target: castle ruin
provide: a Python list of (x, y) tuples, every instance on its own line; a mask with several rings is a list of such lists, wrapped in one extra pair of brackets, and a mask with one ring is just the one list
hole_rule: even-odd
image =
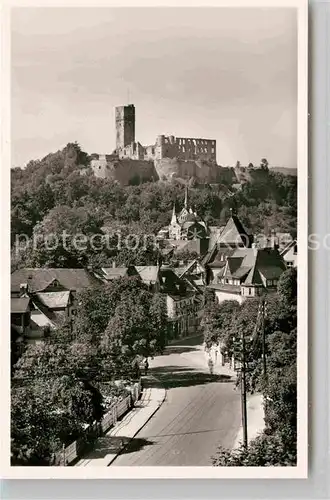
[(143, 180), (154, 180), (176, 176), (185, 178), (194, 177), (210, 181), (215, 180), (219, 168), (216, 163), (216, 141), (211, 139), (193, 138), (185, 138), (172, 136), (158, 135), (154, 144), (145, 146), (135, 139), (135, 108), (133, 104), (115, 107), (116, 133), (116, 148), (112, 155), (92, 155), (91, 166), (96, 176), (114, 178), (125, 184), (131, 181), (132, 176), (139, 177)]

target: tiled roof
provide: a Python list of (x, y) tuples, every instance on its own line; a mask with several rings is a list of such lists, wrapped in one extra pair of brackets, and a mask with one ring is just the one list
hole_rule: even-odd
[(14, 314), (20, 314), (26, 313), (29, 307), (30, 299), (29, 297), (23, 297), (21, 298), (11, 298), (11, 313)]
[(243, 283), (249, 285), (256, 284), (254, 285), (263, 284), (262, 277), (263, 276), (267, 279), (278, 278), (286, 268), (285, 264), (277, 249), (268, 248), (260, 249), (246, 248), (244, 249), (238, 249), (233, 253), (232, 257), (228, 259), (228, 264), (232, 259), (241, 258), (243, 257), (242, 264), (235, 272), (232, 277), (243, 278), (247, 273), (247, 276)]
[(232, 216), (228, 221), (225, 227), (220, 236), (219, 241), (220, 243), (232, 245), (239, 245), (243, 244), (244, 246), (248, 246), (250, 238), (245, 229), (239, 220), (236, 216)]
[(236, 285), (224, 284), (214, 283), (216, 284), (212, 284), (208, 285), (208, 288), (221, 291), (233, 293), (238, 294), (240, 293), (240, 286)]
[(66, 308), (68, 305), (69, 300), (70, 296), (70, 291), (63, 291), (58, 292), (46, 292), (36, 293), (36, 295), (39, 300), (42, 304), (48, 308), (52, 309), (61, 308)]
[(250, 271), (247, 277), (244, 281), (244, 285), (262, 285), (263, 283), (262, 278), (259, 271), (256, 267), (257, 266), (253, 266)]
[(261, 267), (259, 268), (259, 272), (267, 279), (272, 279), (279, 278), (283, 272), (283, 269), (279, 267), (275, 266), (270, 266), (268, 267)]
[(227, 261), (228, 264), (226, 270), (225, 275), (232, 276), (233, 276), (234, 273), (237, 272), (241, 265), (243, 260), (243, 257), (229, 257)]
[(180, 277), (184, 275), (186, 273), (196, 264), (197, 260), (196, 259), (188, 263), (185, 267), (179, 269), (181, 269), (181, 274), (179, 274)]
[(31, 315), (31, 328), (33, 329), (37, 328), (41, 328), (49, 326), (50, 327), (54, 327), (55, 323), (43, 312), (37, 309), (38, 310), (33, 311)]
[(126, 267), (114, 267), (116, 268), (110, 267), (112, 268), (102, 268), (102, 270), (104, 274), (104, 279), (109, 280), (118, 279), (118, 278), (127, 276), (128, 268)]
[(143, 282), (147, 284), (154, 284), (158, 280), (159, 270), (159, 266), (136, 266), (136, 268)]
[(174, 255), (175, 255), (184, 251), (191, 252), (195, 252), (198, 254), (202, 253), (201, 252), (201, 240), (199, 239), (196, 239), (192, 240), (180, 240), (172, 241), (171, 244), (175, 247), (174, 250)]
[(27, 283), (31, 292), (44, 291), (55, 279), (59, 282), (61, 286), (67, 290), (74, 290), (78, 291), (84, 288), (95, 286), (100, 283), (94, 276), (85, 269), (81, 268), (74, 269), (68, 268), (23, 268), (13, 272), (11, 276), (11, 291), (19, 291), (20, 285)]
[(293, 240), (280, 251), (280, 253), (283, 257), (292, 247), (297, 247), (297, 241), (295, 240)]
[(182, 267), (173, 268), (173, 272), (175, 272), (175, 274), (179, 277), (185, 272), (186, 266)]
[(209, 267), (222, 267), (226, 262), (226, 258), (231, 256), (235, 251), (237, 249), (226, 246), (222, 246), (219, 244), (215, 244), (213, 248), (205, 255), (201, 261), (202, 265), (209, 265)]
[(246, 266), (241, 266), (238, 270), (233, 273), (232, 277), (237, 279), (241, 279), (242, 278), (248, 274), (250, 270), (250, 268)]

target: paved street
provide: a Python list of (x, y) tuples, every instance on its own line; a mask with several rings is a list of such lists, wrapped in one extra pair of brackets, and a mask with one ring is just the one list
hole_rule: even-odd
[[(195, 338), (167, 348), (165, 355), (157, 357), (150, 363), (150, 375), (154, 375), (167, 389), (166, 400), (157, 412), (140, 432), (136, 436), (112, 464), (114, 466), (204, 466), (211, 465), (210, 459), (219, 445), (230, 448), (233, 446), (240, 426), (240, 393), (234, 389), (234, 385), (228, 375), (209, 375), (205, 356), (201, 346), (201, 339)], [(152, 384), (152, 379), (148, 377), (148, 382)]]

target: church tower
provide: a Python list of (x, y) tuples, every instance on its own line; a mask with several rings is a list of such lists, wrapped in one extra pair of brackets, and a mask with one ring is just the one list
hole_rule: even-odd
[(117, 152), (133, 142), (135, 142), (135, 108), (133, 104), (125, 106), (120, 106), (116, 107), (115, 113), (116, 119), (116, 148)]

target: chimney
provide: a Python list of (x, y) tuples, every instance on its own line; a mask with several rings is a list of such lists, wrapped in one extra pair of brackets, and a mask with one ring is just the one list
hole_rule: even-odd
[(278, 248), (278, 241), (277, 241), (278, 239), (276, 235), (276, 233), (273, 229), (271, 232), (271, 240), (270, 244), (272, 249)]
[(26, 296), (28, 293), (28, 284), (26, 283), (22, 283), (24, 284), (20, 284), (20, 296)]

